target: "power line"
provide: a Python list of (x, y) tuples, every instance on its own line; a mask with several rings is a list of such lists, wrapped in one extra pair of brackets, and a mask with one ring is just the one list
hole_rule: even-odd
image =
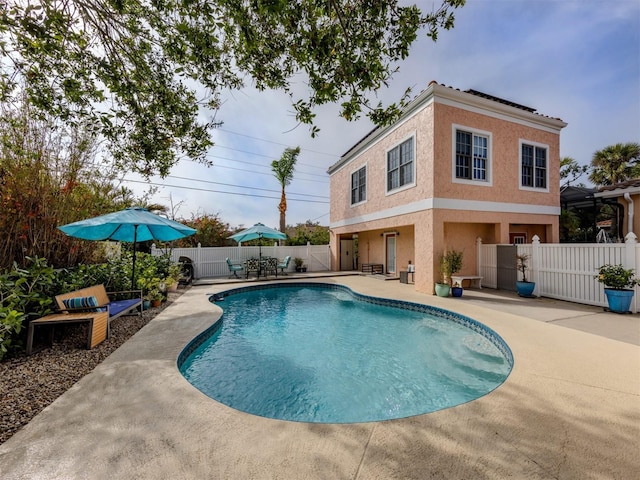
[[(255, 170), (251, 170), (243, 169), (232, 167), (216, 164), (215, 167), (220, 168), (224, 168), (238, 171), (249, 172), (253, 174), (264, 175), (269, 176), (273, 176), (273, 173), (257, 172)], [(330, 182), (326, 181), (312, 180), (310, 179), (296, 178), (296, 180), (300, 181), (320, 183), (324, 184), (328, 184)], [(307, 174), (310, 175), (312, 174)]]
[[(201, 188), (181, 186), (182, 185), (172, 185), (140, 180), (124, 179), (124, 178), (120, 180), (124, 182), (145, 184), (149, 185), (182, 189), (196, 191), (200, 191), (212, 193), (218, 193), (249, 197), (273, 199), (280, 200), (280, 197), (250, 194), (244, 193), (221, 191)], [(323, 201), (299, 199), (286, 199), (292, 202), (317, 203), (328, 204), (328, 201)]]
[[(256, 187), (250, 187), (239, 185), (225, 183), (205, 180), (186, 177), (176, 176), (172, 175), (168, 175), (167, 178), (173, 178), (183, 180), (199, 182), (233, 187), (250, 189), (271, 192), (280, 193), (280, 190), (267, 189)], [(294, 195), (312, 197), (328, 199), (329, 197), (325, 196), (306, 194), (291, 192), (286, 192), (287, 195)]]
[[(265, 165), (234, 159), (229, 158), (211, 154), (207, 154), (206, 157), (209, 158), (216, 158), (233, 162), (240, 163), (263, 168), (271, 168), (270, 165)], [(327, 178), (326, 174), (323, 175), (306, 172), (298, 171), (299, 174), (314, 176), (323, 178)], [(222, 166), (216, 163), (214, 166)], [(189, 159), (191, 161), (195, 161), (190, 159)], [(271, 175), (271, 173), (268, 174)], [(319, 168), (321, 167), (316, 167)]]
[[(260, 138), (232, 131), (222, 128), (218, 128), (218, 130), (240, 136), (273, 144), (286, 147), (291, 146), (289, 145), (277, 142), (270, 140)], [(316, 151), (309, 149), (301, 148), (302, 151), (306, 151), (317, 154), (329, 156), (334, 157), (340, 157), (340, 155), (323, 152)], [(321, 167), (314, 167), (317, 168), (323, 168)]]

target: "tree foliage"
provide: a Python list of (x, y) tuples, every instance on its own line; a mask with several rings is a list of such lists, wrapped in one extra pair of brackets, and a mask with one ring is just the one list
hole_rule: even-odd
[(566, 157), (560, 158), (560, 173), (561, 187), (569, 186), (571, 185), (579, 187), (584, 187), (584, 183), (576, 183), (582, 176), (587, 173), (589, 166), (585, 165), (579, 165), (577, 161), (571, 157)]
[(281, 186), (281, 199), (278, 208), (280, 215), (280, 231), (284, 233), (286, 230), (286, 214), (287, 206), (285, 189), (291, 182), (293, 178), (297, 158), (300, 152), (300, 147), (294, 148), (286, 148), (279, 160), (272, 161), (271, 166), (274, 175), (280, 184)]
[(218, 247), (235, 245), (234, 241), (228, 238), (232, 233), (229, 224), (224, 222), (220, 219), (219, 214), (204, 214), (197, 217), (193, 217), (189, 220), (177, 220), (180, 222), (197, 230), (196, 234), (172, 242), (172, 246), (179, 248), (184, 248), (197, 247), (199, 243), (203, 247)]
[(56, 228), (60, 225), (106, 213), (128, 205), (132, 200), (131, 192), (114, 186), (112, 172), (103, 169), (96, 161), (96, 140), (94, 135), (81, 125), (67, 128), (50, 119), (37, 120), (33, 118), (31, 107), (25, 103), (16, 108), (0, 103), (0, 231), (4, 232), (0, 237), (0, 269), (10, 268), (15, 261), (19, 267), (26, 265), (29, 257), (44, 257), (52, 266), (61, 267), (89, 261), (99, 246), (96, 242), (83, 242), (67, 237)]
[[(396, 70), (398, 62), (408, 56), (410, 47), (421, 28), (435, 41), (440, 30), (453, 28), (455, 9), (464, 5), (465, 0), (445, 0), (431, 12), (423, 13), (414, 5), (402, 6), (399, 0), (330, 0), (326, 1), (308, 0), (40, 0), (36, 2), (10, 0), (0, 3), (0, 100), (9, 100), (23, 87), (32, 105), (66, 122), (88, 124), (107, 139), (117, 164), (149, 176), (157, 172), (164, 176), (181, 155), (205, 162), (206, 149), (211, 146), (210, 131), (216, 124), (209, 115), (218, 108), (222, 91), (241, 88), (249, 77), (258, 89), (279, 89), (289, 93), (298, 121), (312, 125), (311, 130), (315, 135), (313, 108), (326, 103), (340, 103), (340, 114), (349, 121), (358, 118), (364, 110), (377, 125), (391, 122), (405, 103), (410, 91), (396, 104), (385, 106), (371, 102), (370, 96), (386, 84)], [(307, 92), (299, 92), (300, 77), (307, 81)]]
[(640, 177), (640, 144), (636, 143), (619, 143), (607, 147), (594, 153), (591, 163), (592, 170), (589, 176), (590, 181), (599, 186), (611, 185)]
[(330, 241), (329, 228), (325, 226), (321, 226), (318, 222), (314, 222), (308, 220), (304, 223), (300, 223), (294, 226), (290, 226), (286, 229), (288, 237), (287, 244), (292, 246), (301, 245), (305, 245), (309, 243), (312, 245), (328, 245)]

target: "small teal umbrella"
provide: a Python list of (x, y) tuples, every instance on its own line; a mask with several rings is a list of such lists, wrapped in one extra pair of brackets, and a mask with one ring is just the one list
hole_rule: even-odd
[(260, 248), (260, 258), (261, 254), (262, 238), (280, 240), (284, 240), (287, 238), (285, 234), (279, 231), (266, 226), (262, 223), (258, 223), (249, 228), (228, 237), (240, 243), (256, 239), (260, 240), (259, 246)]
[(126, 209), (58, 227), (62, 231), (69, 236), (82, 239), (98, 241), (110, 240), (133, 243), (133, 257), (132, 290), (134, 289), (136, 243), (151, 240), (168, 242), (195, 234), (196, 230), (180, 223), (154, 214), (141, 207), (131, 207)]

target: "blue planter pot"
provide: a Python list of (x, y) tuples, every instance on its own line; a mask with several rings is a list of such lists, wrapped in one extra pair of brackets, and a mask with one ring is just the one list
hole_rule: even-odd
[(606, 295), (610, 311), (617, 313), (625, 313), (629, 312), (632, 299), (634, 294), (634, 290), (622, 290), (605, 288), (604, 290)]
[(461, 297), (463, 294), (463, 288), (461, 287), (452, 287), (451, 289), (451, 293), (453, 297)]
[(518, 295), (522, 297), (533, 297), (533, 292), (535, 288), (535, 282), (527, 282), (517, 281), (516, 284)]

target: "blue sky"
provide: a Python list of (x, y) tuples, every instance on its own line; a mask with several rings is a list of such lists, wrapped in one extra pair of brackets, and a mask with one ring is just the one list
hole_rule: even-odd
[[(640, 1), (634, 0), (468, 0), (466, 6), (456, 12), (455, 28), (440, 33), (437, 43), (421, 36), (387, 89), (376, 94), (384, 102), (394, 102), (408, 86), (417, 94), (432, 80), (463, 90), (474, 89), (535, 108), (539, 113), (564, 120), (568, 125), (561, 133), (561, 156), (571, 156), (581, 164), (588, 164), (594, 152), (614, 143), (640, 142)], [(215, 166), (209, 167), (182, 160), (165, 180), (155, 178), (150, 181), (163, 185), (153, 197), (158, 203), (179, 205), (177, 216), (183, 218), (213, 213), (232, 226), (249, 226), (259, 222), (277, 228), (279, 224), (278, 202), (280, 186), (271, 173), (270, 162), (279, 158), (286, 146), (302, 148), (293, 182), (287, 188), (287, 224), (313, 220), (325, 225), (329, 223), (329, 181), (326, 169), (373, 127), (366, 118), (356, 122), (347, 122), (339, 118), (336, 106), (324, 106), (316, 111), (320, 135), (312, 140), (306, 126), (296, 124), (288, 97), (280, 92), (260, 92), (248, 85), (245, 89), (224, 95), (224, 103), (215, 118), (225, 124), (213, 134), (216, 145), (208, 153)], [(144, 184), (125, 183), (138, 194), (142, 193)], [(431, 1), (417, 1), (425, 12), (433, 6)], [(299, 88), (305, 88), (301, 77)]]

